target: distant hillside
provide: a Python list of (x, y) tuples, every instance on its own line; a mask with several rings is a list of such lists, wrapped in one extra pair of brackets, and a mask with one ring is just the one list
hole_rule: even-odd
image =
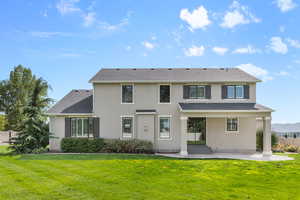
[(295, 123), (281, 124), (275, 123), (277, 124), (272, 124), (272, 130), (278, 132), (300, 132), (300, 123)]

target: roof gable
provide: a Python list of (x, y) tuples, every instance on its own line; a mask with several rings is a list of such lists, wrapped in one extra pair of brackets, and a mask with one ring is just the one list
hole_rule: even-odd
[(69, 93), (59, 101), (51, 108), (49, 109), (47, 113), (50, 114), (75, 114), (73, 113), (80, 114), (91, 114), (93, 111), (93, 94), (92, 90), (73, 90)]

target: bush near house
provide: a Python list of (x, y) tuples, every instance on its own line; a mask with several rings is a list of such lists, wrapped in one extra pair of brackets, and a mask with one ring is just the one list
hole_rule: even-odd
[[(256, 133), (256, 145), (257, 151), (262, 151), (263, 149), (263, 130), (258, 130)], [(275, 147), (278, 143), (278, 138), (276, 134), (274, 133), (272, 133), (271, 137), (271, 141), (272, 147)]]
[(153, 145), (151, 142), (147, 141), (140, 140), (136, 139), (130, 140), (110, 139), (106, 139), (105, 141), (104, 139), (104, 145), (103, 152), (125, 153), (153, 153)]
[(104, 143), (103, 139), (99, 138), (95, 139), (89, 138), (63, 138), (61, 142), (61, 148), (63, 152), (82, 153), (94, 153), (99, 152), (103, 149)]
[(152, 153), (153, 151), (153, 146), (151, 142), (140, 140), (135, 139), (131, 140), (109, 139), (105, 139), (99, 138), (96, 139), (92, 138), (63, 138), (61, 142), (61, 148), (63, 152), (82, 153), (97, 153), (101, 152), (114, 153)]

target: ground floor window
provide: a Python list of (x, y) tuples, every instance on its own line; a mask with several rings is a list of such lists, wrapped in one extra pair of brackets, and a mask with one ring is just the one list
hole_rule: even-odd
[(238, 118), (227, 118), (226, 129), (227, 132), (238, 132), (239, 121)]
[(71, 118), (71, 136), (74, 137), (93, 137), (93, 119), (91, 118)]
[(159, 117), (159, 138), (162, 139), (170, 139), (171, 137), (170, 132), (171, 118), (169, 117)]
[(122, 119), (122, 137), (127, 138), (132, 138), (133, 136), (133, 117), (129, 116), (125, 116), (127, 117), (121, 117)]

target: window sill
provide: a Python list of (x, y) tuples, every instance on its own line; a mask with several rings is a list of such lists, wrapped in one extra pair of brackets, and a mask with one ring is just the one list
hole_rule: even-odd
[(160, 138), (159, 136), (158, 140), (163, 141), (169, 141), (173, 139), (171, 138)]

